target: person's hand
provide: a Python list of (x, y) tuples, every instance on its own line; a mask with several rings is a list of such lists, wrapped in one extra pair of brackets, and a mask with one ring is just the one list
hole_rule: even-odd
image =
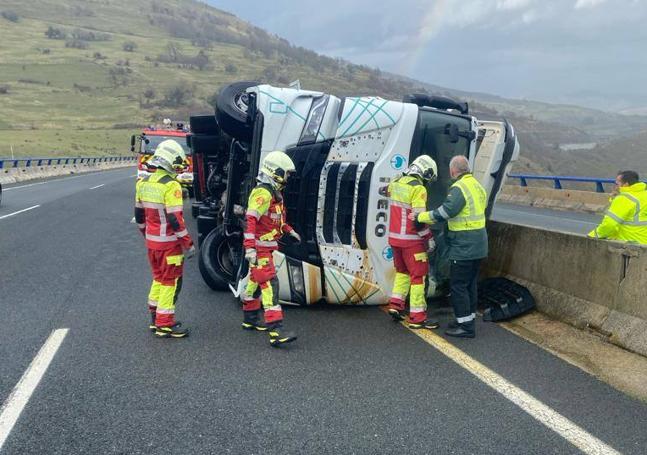
[(289, 232), (289, 236), (293, 238), (294, 239), (296, 243), (301, 243), (301, 238), (299, 234), (294, 230), (293, 230)]
[(437, 246), (435, 241), (434, 238), (430, 238), (428, 241), (427, 246), (427, 251), (430, 255), (431, 254), (435, 251), (436, 247)]
[(417, 216), (418, 214), (414, 212), (412, 212), (408, 215), (408, 219), (411, 221), (417, 221)]
[(190, 259), (195, 256), (196, 252), (196, 249), (194, 245), (190, 245), (192, 246), (185, 252), (185, 259)]
[(245, 258), (249, 263), (251, 265), (256, 265), (257, 261), (257, 254), (256, 250), (252, 248), (249, 248), (245, 250)]

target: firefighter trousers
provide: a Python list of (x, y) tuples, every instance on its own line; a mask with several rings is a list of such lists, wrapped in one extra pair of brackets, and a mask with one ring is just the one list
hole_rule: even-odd
[(175, 325), (175, 309), (178, 296), (181, 289), (184, 257), (181, 245), (177, 245), (171, 249), (165, 250), (160, 250), (148, 249), (148, 257), (152, 272), (153, 280), (150, 290), (148, 300), (148, 307), (150, 312), (156, 314), (155, 325), (159, 327), (170, 327)]
[(392, 246), (393, 258), (394, 265), (396, 272), (391, 296), (389, 302), (389, 307), (402, 312), (405, 308), (405, 301), (408, 293), (410, 296), (410, 309), (409, 320), (413, 323), (424, 322), (427, 316), (426, 311), (427, 309), (425, 291), (425, 281), (428, 271), (428, 259), (425, 244), (408, 247), (400, 247)]
[(246, 287), (242, 297), (243, 301), (243, 311), (246, 313), (259, 311), (262, 305), (264, 312), (265, 323), (269, 325), (277, 325), (281, 323), (283, 319), (283, 314), (281, 306), (278, 302), (279, 286), (272, 254), (272, 251), (266, 252), (257, 251), (257, 265), (250, 265), (250, 276)]

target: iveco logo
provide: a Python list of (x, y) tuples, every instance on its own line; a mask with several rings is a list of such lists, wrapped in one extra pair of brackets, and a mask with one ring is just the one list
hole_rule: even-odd
[(406, 159), (402, 156), (403, 155), (397, 154), (392, 157), (390, 162), (393, 169), (398, 170), (402, 169), (405, 165), (406, 163)]

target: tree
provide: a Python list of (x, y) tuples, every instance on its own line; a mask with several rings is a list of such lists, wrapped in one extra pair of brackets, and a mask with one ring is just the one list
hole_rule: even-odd
[(3, 18), (11, 22), (17, 23), (18, 22), (20, 18), (16, 12), (9, 10), (1, 12), (1, 15)]
[(187, 105), (192, 101), (193, 95), (193, 89), (189, 86), (184, 83), (179, 83), (174, 86), (170, 87), (165, 93), (163, 102), (163, 106), (175, 108), (182, 106)]
[(228, 74), (235, 74), (238, 72), (238, 68), (233, 64), (232, 63), (228, 63), (225, 67), (225, 72)]
[(45, 32), (45, 36), (50, 39), (58, 40), (62, 40), (66, 38), (66, 33), (62, 30), (61, 29), (50, 26), (49, 26), (47, 30)]
[(150, 87), (143, 92), (143, 96), (146, 100), (149, 104), (150, 102), (150, 101), (156, 97), (156, 92), (154, 88)]
[(137, 48), (138, 47), (137, 43), (136, 43), (132, 41), (126, 41), (128, 42), (124, 42), (122, 47), (124, 51), (129, 52), (134, 52)]

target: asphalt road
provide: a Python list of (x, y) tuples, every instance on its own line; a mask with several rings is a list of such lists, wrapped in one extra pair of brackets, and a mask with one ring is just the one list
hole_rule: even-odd
[(602, 218), (602, 215), (555, 210), (501, 203), (497, 203), (492, 213), (492, 219), (505, 223), (523, 225), (534, 227), (538, 227), (550, 230), (576, 234), (585, 235), (598, 225)]
[[(164, 453), (327, 454), (427, 453), (454, 454), (573, 454), (582, 452), (401, 325), (394, 324), (379, 308), (288, 308), (286, 324), (299, 333), (299, 341), (282, 350), (270, 348), (264, 334), (241, 331), (239, 306), (229, 294), (212, 292), (201, 281), (195, 261), (188, 262), (178, 310), (179, 318), (193, 330), (190, 339), (156, 340), (147, 330), (146, 298), (150, 277), (142, 238), (131, 223), (134, 169), (126, 169), (7, 191), (0, 216), (37, 204), (38, 208), (0, 219), (0, 278), (2, 321), (0, 340), (0, 402), (4, 402), (52, 330), (69, 327), (68, 334), (1, 450), (1, 454), (160, 454)], [(479, 322), (476, 340), (450, 340), (456, 347), (623, 454), (644, 454), (647, 443), (647, 407), (496, 325)], [(443, 321), (450, 319), (446, 310), (438, 311)]]

